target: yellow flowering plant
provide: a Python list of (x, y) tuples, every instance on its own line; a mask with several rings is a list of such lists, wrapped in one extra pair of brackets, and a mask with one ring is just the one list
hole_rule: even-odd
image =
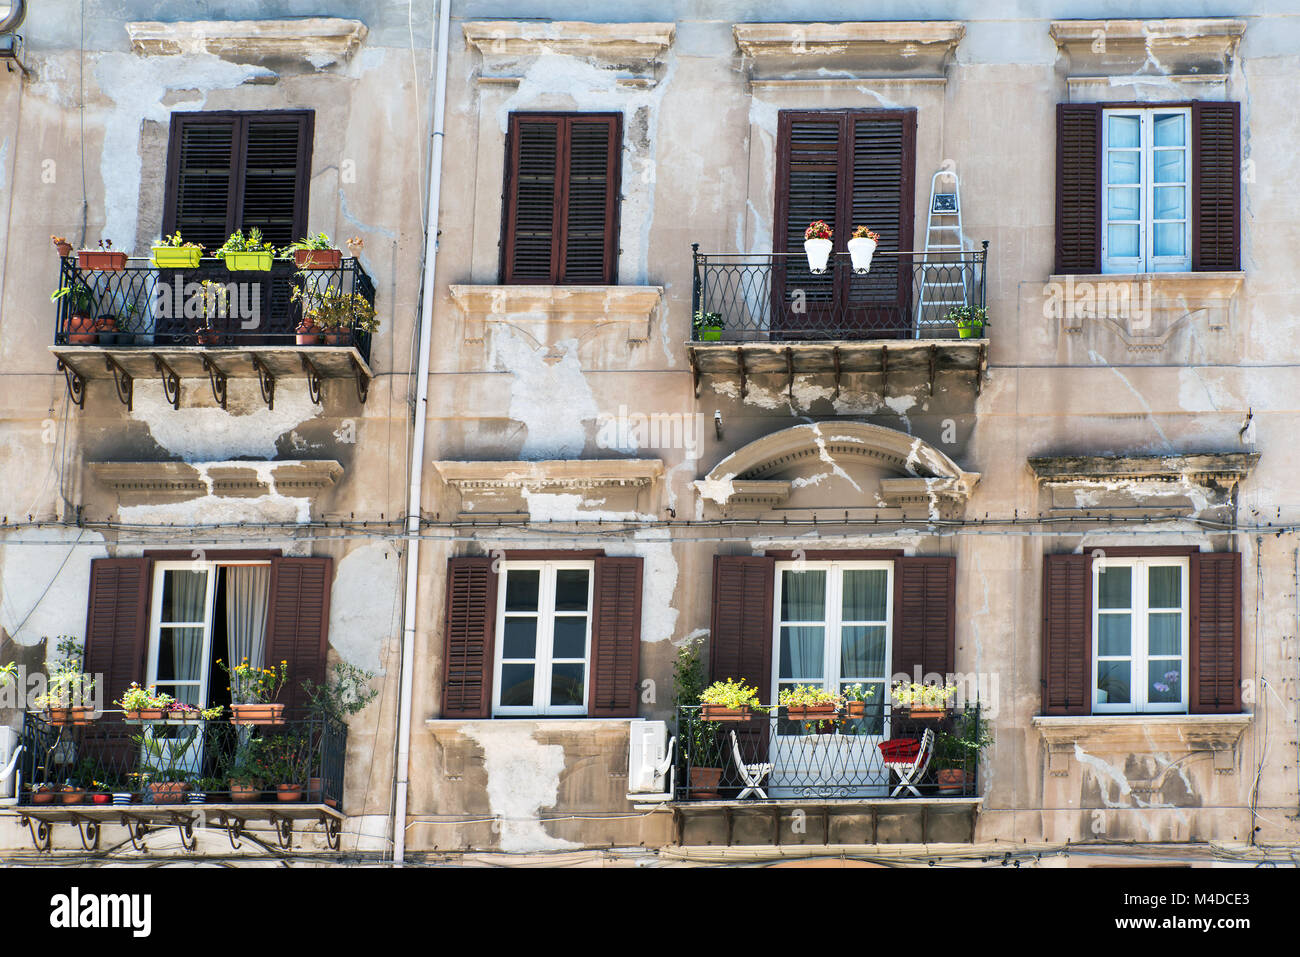
[(248, 704), (271, 703), (276, 700), (287, 679), (287, 661), (281, 660), (278, 669), (253, 666), (245, 657), (242, 662), (232, 668), (219, 658), (216, 662), (228, 676), (230, 681), (228, 689), (231, 693), (231, 701), (236, 704)]

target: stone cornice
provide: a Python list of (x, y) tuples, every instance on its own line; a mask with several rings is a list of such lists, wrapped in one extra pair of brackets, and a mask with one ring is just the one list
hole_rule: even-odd
[(649, 485), (663, 474), (663, 462), (657, 459), (603, 460), (493, 461), (437, 461), (433, 463), (445, 483), (463, 491), (488, 489), (579, 490), (619, 487), (641, 487)]
[(1079, 750), (1088, 753), (1170, 753), (1213, 752), (1215, 771), (1225, 773), (1234, 769), (1233, 753), (1239, 740), (1253, 719), (1253, 714), (1244, 713), (1220, 715), (1156, 715), (1033, 716), (1030, 723), (1040, 732), (1049, 753), (1049, 773), (1060, 776), (1068, 774), (1069, 760)]
[(1187, 480), (1197, 483), (1235, 484), (1247, 478), (1259, 459), (1260, 452), (1231, 452), (1227, 453), (1198, 453), (1178, 455), (1142, 455), (1096, 456), (1074, 455), (1029, 457), (1028, 463), (1041, 485), (1088, 482), (1122, 482), (1147, 481), (1180, 482)]
[(1049, 31), (1058, 48), (1069, 59), (1069, 77), (1092, 76), (1122, 76), (1140, 72), (1177, 79), (1230, 73), (1233, 56), (1246, 27), (1246, 20), (1229, 18), (1185, 18), (1157, 20), (1061, 20), (1052, 22)]
[(783, 23), (738, 23), (733, 26), (733, 34), (740, 51), (753, 62), (794, 70), (824, 64), (827, 58), (834, 58), (838, 67), (846, 67), (864, 76), (905, 73), (910, 75), (941, 76), (964, 34), (964, 25), (957, 21), (882, 21), (878, 22)]
[(663, 288), (658, 286), (622, 286), (472, 285), (453, 284), (449, 288), (453, 300), (466, 316), (464, 336), (466, 341), (482, 341), (488, 323), (505, 323), (526, 332), (541, 345), (549, 338), (547, 330), (558, 331), (559, 338), (580, 337), (600, 326), (613, 323), (625, 325), (628, 342), (644, 341), (648, 338), (650, 319), (663, 298)]
[(570, 21), (535, 22), (512, 20), (495, 21), (471, 21), (463, 24), (463, 32), (467, 43), (486, 57), (527, 57), (549, 52), (596, 59), (613, 63), (652, 61), (661, 58), (675, 38), (675, 25), (669, 22), (605, 23)]
[(168, 461), (146, 462), (90, 462), (90, 470), (100, 484), (118, 493), (124, 504), (197, 497), (207, 495), (222, 497), (243, 497), (273, 494), (291, 497), (308, 497), (334, 486), (343, 472), (342, 464), (334, 460), (279, 460), (275, 461), (237, 461), (194, 463)]
[(311, 61), (317, 66), (350, 58), (366, 37), (368, 29), (360, 20), (312, 17), (293, 19), (155, 22), (137, 21), (126, 24), (133, 51), (145, 56), (209, 53), (237, 62), (255, 63), (265, 58), (293, 57)]

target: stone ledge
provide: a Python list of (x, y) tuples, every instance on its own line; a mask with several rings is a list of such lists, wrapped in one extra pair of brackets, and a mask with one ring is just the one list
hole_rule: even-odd
[(452, 284), (449, 288), (453, 300), (466, 316), (464, 337), (467, 342), (483, 341), (487, 324), (496, 322), (519, 328), (541, 344), (548, 340), (547, 327), (560, 326), (558, 338), (581, 336), (607, 324), (623, 324), (629, 342), (646, 341), (649, 336), (650, 319), (664, 297), (661, 286), (473, 285)]
[(1108, 753), (1189, 752), (1208, 751), (1213, 753), (1215, 772), (1228, 773), (1234, 769), (1234, 751), (1242, 735), (1253, 719), (1250, 713), (1236, 714), (1188, 715), (1150, 714), (1142, 715), (1035, 716), (1030, 721), (1039, 732), (1048, 748), (1050, 775), (1061, 776), (1068, 774), (1070, 757), (1077, 751)]
[(551, 52), (565, 55), (590, 57), (613, 62), (656, 60), (664, 54), (675, 38), (675, 24), (666, 22), (604, 23), (571, 21), (531, 22), (514, 20), (472, 21), (464, 23), (462, 28), (467, 44), (486, 56), (522, 57)]
[(605, 487), (647, 486), (663, 474), (663, 462), (658, 459), (583, 460), (508, 461), (434, 461), (434, 466), (447, 484), (463, 489), (507, 488), (554, 489), (589, 489)]
[(310, 17), (301, 19), (282, 19), (166, 22), (138, 21), (126, 24), (133, 52), (146, 56), (209, 53), (237, 62), (255, 62), (268, 57), (293, 57), (312, 61), (314, 65), (349, 59), (367, 36), (367, 28), (361, 21), (352, 19)]
[(1245, 272), (1181, 272), (1126, 274), (1066, 274), (1050, 276), (1044, 315), (1059, 319), (1065, 332), (1071, 334), (1083, 333), (1087, 321), (1095, 321), (1116, 334), (1131, 352), (1156, 352), (1165, 347), (1176, 332), (1189, 323), (1203, 316), (1209, 331), (1220, 332), (1228, 328), (1236, 301), (1244, 284)]
[(1041, 484), (1062, 484), (1103, 481), (1152, 481), (1181, 482), (1186, 479), (1199, 484), (1210, 482), (1232, 484), (1246, 479), (1260, 459), (1260, 453), (1231, 453), (1197, 453), (1178, 455), (1087, 456), (1083, 455), (1041, 456), (1030, 457), (1027, 462)]
[(306, 497), (332, 487), (343, 473), (343, 466), (335, 460), (276, 460), (272, 461), (235, 461), (191, 463), (170, 461), (144, 462), (89, 462), (90, 471), (103, 486), (117, 492), (123, 505), (144, 504), (188, 499), (208, 495), (219, 497), (255, 497), (270, 494)]
[(738, 47), (746, 57), (761, 63), (765, 61), (779, 68), (795, 69), (821, 67), (828, 56), (835, 58), (837, 64), (865, 74), (942, 76), (964, 34), (964, 25), (957, 21), (883, 21), (875, 22), (791, 23), (740, 23), (733, 25), (733, 34)]
[(1058, 20), (1052, 22), (1049, 31), (1058, 48), (1069, 60), (1069, 76), (1123, 76), (1142, 71), (1150, 62), (1154, 76), (1190, 79), (1230, 73), (1233, 56), (1246, 28), (1246, 20), (1229, 18), (1183, 18), (1158, 20)]

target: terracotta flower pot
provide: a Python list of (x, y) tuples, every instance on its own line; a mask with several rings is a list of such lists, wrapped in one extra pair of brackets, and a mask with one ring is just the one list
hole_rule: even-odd
[(243, 725), (281, 725), (285, 723), (284, 713), (285, 705), (281, 703), (269, 704), (231, 704), (232, 719), (232, 724)]
[(92, 345), (96, 343), (97, 339), (95, 328), (96, 321), (94, 317), (82, 315), (74, 315), (69, 317), (68, 324), (68, 339), (70, 344), (85, 344)]
[(318, 803), (321, 801), (323, 792), (323, 780), (319, 777), (310, 777), (308, 783), (307, 794), (306, 796), (308, 801)]
[(44, 805), (53, 803), (60, 792), (52, 789), (42, 789), (31, 792), (31, 803)]
[(862, 718), (866, 717), (866, 713), (867, 701), (848, 701), (846, 704), (846, 712), (849, 718)]
[(184, 782), (159, 782), (150, 783), (147, 787), (152, 804), (172, 804), (185, 803), (189, 785)]
[(82, 803), (85, 793), (84, 789), (67, 787), (60, 794), (60, 800), (62, 804), (69, 805)]
[(126, 268), (128, 258), (126, 252), (82, 249), (78, 253), (78, 267), (83, 270), (120, 271)]
[(89, 707), (69, 707), (67, 708), (50, 708), (47, 712), (47, 719), (50, 724), (58, 726), (79, 726), (91, 724), (93, 709)]
[(55, 244), (60, 258), (68, 258), (72, 253), (72, 247), (70, 243), (64, 242), (62, 243)]
[(964, 769), (945, 768), (938, 770), (936, 776), (938, 785), (938, 789), (941, 794), (960, 794), (964, 792), (966, 778)]
[(231, 800), (235, 802), (247, 803), (257, 801), (261, 796), (261, 789), (253, 785), (237, 784), (231, 780), (230, 785)]
[(124, 711), (124, 719), (131, 721), (160, 720), (163, 718), (165, 713), (163, 709), (155, 708), (149, 708), (145, 709), (129, 710)]
[(342, 262), (342, 251), (338, 249), (329, 249), (327, 250), (295, 250), (294, 255), (295, 263), (299, 269), (340, 269)]
[(205, 346), (210, 346), (218, 344), (221, 338), (221, 332), (206, 327), (198, 330), (196, 335), (198, 344)]
[(296, 333), (296, 344), (305, 346), (310, 345), (319, 345), (321, 337), (319, 330), (311, 326), (309, 331), (304, 331), (300, 328)]
[(689, 798), (695, 800), (715, 800), (720, 798), (719, 786), (722, 774), (722, 768), (704, 767), (691, 767), (689, 773)]
[(918, 720), (936, 720), (942, 718), (946, 713), (946, 708), (940, 708), (924, 707), (920, 708), (913, 707), (909, 709), (904, 709), (904, 714), (913, 719)]
[(282, 783), (277, 786), (277, 800), (281, 802), (296, 802), (301, 800), (303, 795), (303, 786), (299, 784)]
[(735, 709), (727, 708), (723, 706), (714, 704), (702, 704), (700, 716), (701, 720), (714, 721), (746, 721), (753, 713), (751, 708), (747, 706)]
[(330, 346), (351, 346), (353, 339), (353, 335), (351, 329), (329, 329), (324, 332), (323, 336), (325, 345)]
[(788, 719), (799, 721), (823, 721), (833, 719), (837, 711), (837, 706), (833, 704), (819, 704), (803, 706), (787, 706), (786, 710)]

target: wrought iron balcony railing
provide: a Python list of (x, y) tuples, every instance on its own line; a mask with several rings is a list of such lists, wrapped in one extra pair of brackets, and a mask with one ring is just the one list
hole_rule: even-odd
[(738, 254), (704, 254), (693, 244), (693, 340), (731, 342), (983, 338), (988, 326), (984, 317), (987, 240), (980, 251), (877, 251), (866, 273), (855, 272), (848, 253), (833, 254), (824, 273), (812, 273), (804, 253)]
[(340, 721), (319, 717), (291, 719), (280, 725), (234, 725), (230, 720), (128, 721), (123, 712), (109, 712), (85, 725), (54, 725), (42, 713), (25, 713), (20, 743), (18, 802), (21, 807), (74, 810), (81, 806), (143, 810), (155, 805), (202, 804), (322, 804), (341, 811), (347, 728)]
[(675, 801), (816, 799), (955, 798), (977, 796), (978, 752), (961, 744), (961, 726), (982, 728), (979, 706), (946, 712), (941, 718), (923, 719), (893, 711), (887, 706), (869, 704), (860, 718), (841, 712), (830, 720), (792, 720), (785, 709), (751, 713), (737, 720), (710, 720), (698, 706), (678, 709), (678, 762)]
[(275, 259), (270, 271), (229, 271), (221, 259), (205, 258), (193, 269), (160, 269), (149, 259), (129, 259), (124, 270), (81, 270), (74, 255), (60, 260), (59, 289), (69, 290), (57, 299), (55, 345), (100, 345), (119, 349), (179, 346), (355, 346), (368, 363), (371, 336), (354, 321), (343, 323), (332, 335), (310, 343), (299, 343), (296, 329), (302, 319), (302, 303), (292, 297), (295, 287), (318, 295), (359, 296), (374, 307), (375, 285), (356, 259), (344, 259), (338, 269), (300, 271), (291, 260)]

